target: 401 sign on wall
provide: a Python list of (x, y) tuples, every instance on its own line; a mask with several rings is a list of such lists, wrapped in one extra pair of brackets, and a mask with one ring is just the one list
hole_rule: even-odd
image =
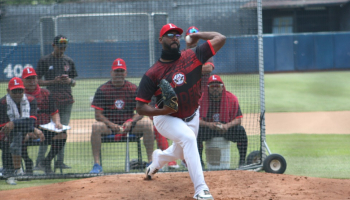
[(22, 76), (22, 72), (24, 68), (28, 67), (34, 67), (30, 64), (28, 64), (24, 65), (24, 67), (20, 64), (17, 64), (13, 66), (12, 64), (8, 64), (6, 68), (4, 69), (3, 73), (5, 74), (6, 78), (9, 78), (10, 79), (14, 77), (20, 77)]

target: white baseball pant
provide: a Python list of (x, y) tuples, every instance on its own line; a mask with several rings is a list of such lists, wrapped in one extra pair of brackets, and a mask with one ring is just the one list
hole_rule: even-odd
[(179, 118), (167, 115), (154, 116), (153, 118), (154, 124), (161, 135), (173, 141), (173, 144), (163, 151), (159, 150), (154, 151), (153, 156), (152, 167), (159, 169), (169, 162), (174, 160), (181, 159), (181, 160), (185, 159), (190, 176), (191, 179), (194, 185), (195, 193), (194, 197), (203, 190), (209, 190), (207, 185), (205, 182), (203, 172), (197, 147), (197, 143), (196, 138), (198, 134), (199, 124), (199, 109), (197, 109), (195, 117), (189, 122), (185, 122)]

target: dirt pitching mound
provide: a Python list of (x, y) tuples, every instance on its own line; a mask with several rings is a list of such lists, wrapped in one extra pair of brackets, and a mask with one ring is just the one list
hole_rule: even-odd
[[(98, 177), (77, 180), (35, 187), (4, 191), (0, 192), (1, 199), (12, 200), (48, 200), (114, 200), (118, 199), (129, 200), (129, 199), (148, 200), (168, 199), (191, 200), (194, 193), (193, 185), (190, 179), (188, 172), (178, 172), (176, 173), (162, 173), (156, 174), (153, 180), (144, 180), (144, 174), (127, 174)], [(216, 200), (276, 200), (315, 199), (320, 200), (350, 199), (350, 180), (315, 178), (309, 177), (246, 171), (211, 171), (205, 173), (205, 179), (209, 187), (212, 194)]]

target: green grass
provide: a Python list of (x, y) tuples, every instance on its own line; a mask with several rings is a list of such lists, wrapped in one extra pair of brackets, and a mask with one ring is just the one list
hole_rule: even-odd
[(269, 74), (265, 75), (266, 111), (269, 112), (299, 112), (322, 111), (337, 111), (350, 110), (350, 77), (350, 71), (338, 71), (336, 72), (321, 72), (295, 73)]
[(287, 160), (287, 169), (285, 174), (314, 177), (331, 178), (343, 178), (350, 179), (350, 150), (349, 146), (350, 142), (350, 135), (334, 134), (329, 134), (325, 135), (321, 134), (289, 134), (287, 135), (267, 135), (267, 143), (272, 153), (277, 153), (282, 155)]

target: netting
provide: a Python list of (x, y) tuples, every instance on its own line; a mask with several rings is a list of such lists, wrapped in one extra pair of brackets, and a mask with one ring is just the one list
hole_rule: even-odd
[[(262, 144), (261, 140), (263, 133), (261, 115), (264, 111), (261, 8), (257, 9), (262, 1), (240, 0), (225, 0), (209, 1), (187, 0), (185, 1), (173, 1), (91, 2), (36, 5), (5, 6), (7, 14), (1, 17), (1, 68), (2, 66), (0, 93), (3, 98), (6, 94), (9, 80), (14, 77), (22, 77), (22, 71), (27, 67), (33, 67), (38, 75), (40, 87), (47, 89), (56, 96), (53, 101), (59, 111), (61, 124), (70, 126), (69, 130), (57, 133), (44, 133), (47, 139), (46, 143), (41, 142), (32, 135), (23, 132), (22, 148), (27, 149), (28, 156), (22, 155), (21, 167), (24, 172), (23, 177), (31, 178), (76, 177), (96, 176), (101, 174), (138, 172), (143, 171), (151, 159), (152, 151), (156, 149), (164, 150), (173, 143), (159, 134), (153, 125), (152, 118), (145, 116), (135, 124), (131, 123), (132, 129), (122, 134), (108, 122), (102, 122), (101, 115), (115, 119), (119, 127), (134, 115), (136, 90), (132, 85), (138, 86), (143, 75), (160, 57), (162, 49), (159, 39), (159, 32), (163, 25), (172, 23), (185, 30), (180, 39), (180, 50), (186, 49), (185, 32), (191, 25), (197, 27), (200, 32), (214, 31), (226, 35), (226, 42), (222, 49), (214, 56), (211, 65), (215, 66), (212, 72), (201, 77), (207, 81), (213, 75), (220, 75), (226, 89), (238, 98), (240, 112), (232, 119), (238, 119), (242, 122), (225, 134), (232, 135), (224, 139), (217, 134), (212, 138), (203, 139), (202, 154), (203, 170), (236, 169), (254, 164), (261, 164), (260, 160), (255, 160), (261, 153)], [(123, 58), (127, 67), (126, 80), (130, 82), (126, 90), (116, 92), (107, 87), (113, 73), (111, 67), (116, 58)], [(2, 134), (1, 139), (3, 172), (14, 167), (9, 146), (12, 140), (12, 134)], [(55, 62), (54, 47), (54, 37), (61, 34), (60, 38), (69, 40), (64, 52), (65, 58)], [(179, 159), (164, 165), (162, 171), (187, 171), (184, 161)], [(73, 81), (51, 85), (45, 82), (63, 74), (67, 74)], [(42, 103), (38, 108), (37, 118), (42, 118), (45, 108), (52, 118), (55, 112), (50, 112), (49, 99), (47, 104)], [(223, 114), (217, 111), (210, 111), (205, 120), (224, 123), (216, 114)], [(6, 101), (1, 114), (1, 126), (7, 124)], [(210, 90), (207, 82), (202, 86), (203, 90)], [(97, 162), (103, 171), (93, 167)], [(109, 101), (115, 101), (113, 106), (107, 107)], [(210, 134), (202, 128), (200, 134)], [(69, 99), (70, 94), (74, 98), (74, 103)], [(65, 143), (62, 134), (67, 136)], [(63, 40), (59, 40), (57, 44), (61, 44)], [(126, 98), (119, 98), (118, 94)], [(198, 45), (204, 44), (201, 40)]]

